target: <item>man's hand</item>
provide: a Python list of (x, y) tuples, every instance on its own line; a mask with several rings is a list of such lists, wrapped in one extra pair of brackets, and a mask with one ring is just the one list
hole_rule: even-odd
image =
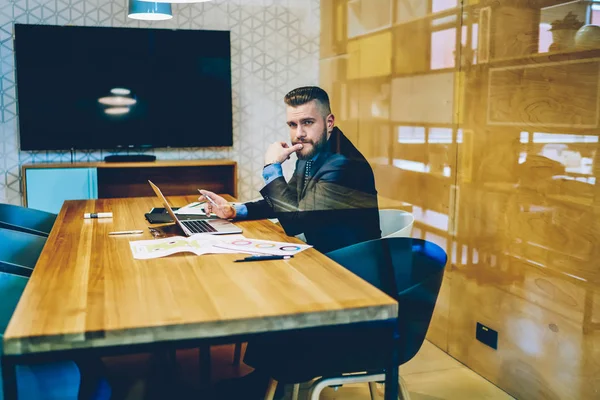
[[(204, 190), (200, 190), (201, 196), (197, 199), (200, 201), (204, 201), (208, 202), (202, 206), (207, 216), (214, 213), (221, 218), (228, 219), (235, 218), (236, 214), (235, 208), (226, 200), (222, 197), (210, 191)], [(217, 205), (213, 205), (207, 197), (214, 201)]]
[(282, 163), (288, 159), (289, 159), (291, 154), (300, 150), (303, 148), (303, 144), (297, 144), (291, 147), (287, 143), (283, 142), (275, 142), (268, 147), (265, 156), (265, 165), (273, 163)]

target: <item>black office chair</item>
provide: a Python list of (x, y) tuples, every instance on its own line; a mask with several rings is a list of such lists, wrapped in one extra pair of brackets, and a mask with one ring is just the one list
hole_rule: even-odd
[[(329, 257), (368, 282), (395, 298), (400, 303), (397, 324), (400, 339), (397, 343), (392, 340), (389, 328), (377, 322), (355, 325), (349, 328), (338, 327), (304, 331), (288, 335), (282, 343), (283, 349), (273, 349), (272, 355), (268, 355), (265, 369), (272, 379), (265, 399), (272, 399), (277, 382), (294, 384), (293, 399), (297, 398), (299, 384), (320, 377), (311, 387), (310, 400), (317, 400), (324, 387), (361, 382), (369, 383), (372, 397), (375, 383), (385, 381), (385, 366), (389, 360), (390, 346), (399, 346), (399, 365), (406, 363), (416, 355), (424, 342), (438, 296), (447, 259), (445, 251), (435, 244), (421, 239), (405, 238), (384, 238), (361, 243), (328, 253)], [(409, 394), (402, 384), (399, 397), (407, 399)]]
[(18, 275), (28, 277), (30, 276), (35, 266), (43, 248), (46, 242), (46, 238), (44, 237), (24, 232), (0, 228), (0, 262), (0, 272), (4, 272)]
[(0, 228), (15, 230), (46, 237), (48, 236), (55, 222), (57, 215), (55, 214), (10, 204), (0, 204)]

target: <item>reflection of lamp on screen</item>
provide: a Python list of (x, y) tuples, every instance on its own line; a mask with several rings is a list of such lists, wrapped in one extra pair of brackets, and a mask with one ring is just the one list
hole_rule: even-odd
[(128, 113), (130, 110), (130, 108), (128, 107), (111, 107), (104, 110), (105, 113), (111, 115), (119, 115)]
[(128, 89), (124, 88), (114, 88), (110, 90), (111, 93), (115, 95), (121, 95), (125, 96), (130, 94), (132, 92)]
[(98, 102), (104, 105), (111, 106), (131, 106), (137, 103), (138, 102), (134, 99), (129, 97), (119, 96), (106, 96), (98, 99)]
[(97, 100), (104, 108), (104, 113), (110, 115), (121, 115), (129, 113), (132, 107), (136, 106), (137, 100), (131, 94), (131, 90), (120, 87), (118, 88), (112, 88), (109, 95), (101, 97)]
[(171, 5), (168, 3), (149, 2), (136, 0), (129, 0), (129, 10), (128, 17), (132, 19), (155, 21), (167, 20), (172, 18), (172, 14)]

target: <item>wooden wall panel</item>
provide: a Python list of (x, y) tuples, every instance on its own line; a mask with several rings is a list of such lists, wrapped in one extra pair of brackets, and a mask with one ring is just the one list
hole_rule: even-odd
[(453, 122), (454, 90), (454, 73), (441, 73), (437, 74), (421, 75), (413, 77), (407, 77), (397, 78), (392, 81), (392, 105), (391, 112), (392, 120), (397, 121), (408, 122), (416, 124), (423, 123), (434, 123), (449, 124)]
[(320, 9), (321, 13), (320, 57), (324, 58), (346, 53), (346, 26), (346, 0), (322, 0)]
[(347, 79), (353, 79), (370, 78), (374, 77), (389, 76), (391, 72), (392, 33), (388, 31), (372, 35), (352, 41), (348, 42), (348, 53), (350, 58)]
[(393, 58), (394, 72), (400, 75), (418, 73), (428, 70), (430, 38), (427, 31), (428, 27), (428, 21), (422, 20), (416, 20), (416, 21), (398, 26), (394, 28), (395, 44), (392, 56)]
[(396, 22), (406, 22), (427, 16), (428, 5), (426, 1), (420, 0), (395, 0), (397, 3), (397, 9)]
[(489, 75), (488, 125), (524, 125), (555, 128), (597, 128), (599, 121), (599, 86), (600, 60), (593, 59), (531, 65), (515, 66), (503, 68), (490, 68)]
[(537, 51), (538, 45), (540, 13), (540, 9), (531, 7), (532, 2), (514, 1), (510, 1), (499, 2), (498, 6), (491, 9), (490, 28), (490, 48), (492, 53), (492, 57), (498, 59), (504, 58), (526, 56)]
[[(450, 260), (427, 338), (467, 366), (519, 399), (593, 399), (600, 393), (600, 167), (600, 40), (591, 36), (579, 49), (573, 37), (580, 25), (591, 23), (581, 10), (590, 4), (555, 0), (463, 1), (432, 14), (432, 0), (396, 0), (393, 4), (391, 28), (382, 23), (376, 33), (356, 33), (346, 40), (347, 67), (344, 76), (340, 65), (330, 85), (345, 85), (347, 118), (340, 122), (352, 128), (353, 140), (372, 162), (380, 196), (411, 205), (415, 219), (413, 236), (433, 241), (446, 249)], [(475, 340), (475, 328), (478, 321), (499, 332), (497, 351)], [(380, 8), (360, 9), (363, 21), (382, 21), (388, 2)], [(566, 14), (576, 6), (579, 26), (572, 27)], [(432, 45), (433, 35), (444, 43)], [(550, 48), (550, 53), (539, 53), (539, 48)], [(548, 22), (556, 28), (548, 32)]]
[(393, 0), (350, 0), (348, 3), (348, 37), (350, 38), (370, 33), (385, 28), (391, 27), (392, 19), (392, 6)]

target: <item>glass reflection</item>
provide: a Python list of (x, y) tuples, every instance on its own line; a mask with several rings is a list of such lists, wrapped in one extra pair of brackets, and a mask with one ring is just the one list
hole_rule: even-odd
[(104, 110), (105, 113), (111, 115), (118, 115), (125, 114), (129, 112), (130, 112), (130, 108), (126, 107), (112, 107)]
[[(599, 383), (590, 378), (598, 359), (600, 320), (600, 290), (597, 255), (600, 244), (600, 188), (597, 181), (600, 171), (600, 26), (600, 1), (500, 1), (396, 0), (391, 28), (380, 13), (383, 9), (360, 7), (361, 24), (355, 23), (357, 1), (351, 16), (337, 12), (325, 17), (325, 29), (346, 20), (353, 24), (345, 36), (342, 28), (339, 41), (323, 43), (326, 55), (321, 59), (321, 76), (338, 96), (337, 120), (363, 153), (380, 155), (374, 167), (381, 206), (408, 203), (415, 218), (413, 236), (430, 240), (444, 247), (452, 264), (447, 270), (446, 294), (441, 295), (429, 338), (478, 372), (518, 398), (531, 398), (542, 393), (549, 398), (595, 398)], [(484, 353), (473, 337), (474, 321), (488, 321), (505, 335), (499, 352)], [(367, 50), (377, 47), (379, 57), (373, 57)], [(382, 40), (390, 32), (393, 41)]]
[(107, 96), (98, 99), (98, 102), (104, 105), (113, 106), (130, 106), (135, 105), (137, 101), (135, 99), (122, 96)]
[(104, 107), (104, 113), (112, 116), (116, 116), (128, 114), (137, 103), (137, 99), (131, 94), (131, 90), (123, 87), (115, 87), (110, 90), (111, 95), (101, 97), (96, 101)]
[(110, 90), (111, 93), (115, 95), (119, 95), (126, 96), (130, 94), (132, 92), (128, 89), (124, 88), (114, 88)]

